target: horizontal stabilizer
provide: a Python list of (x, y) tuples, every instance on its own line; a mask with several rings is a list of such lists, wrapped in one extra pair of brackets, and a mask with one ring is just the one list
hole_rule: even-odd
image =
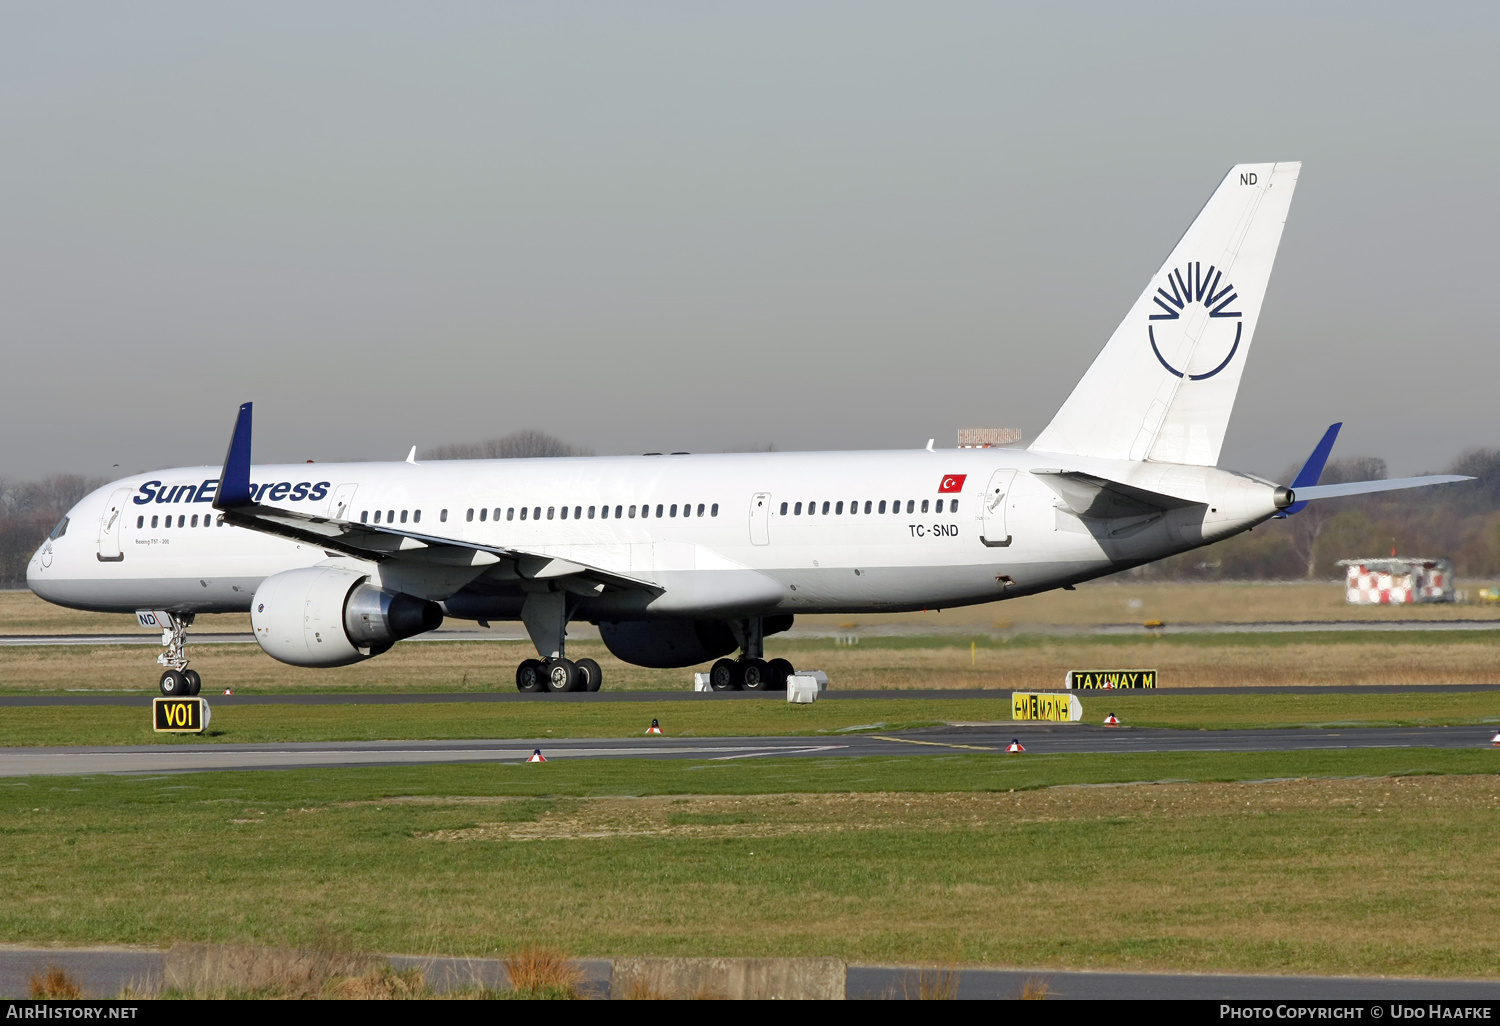
[(1299, 487), (1292, 489), (1293, 504), (1314, 500), (1374, 493), (1473, 480), (1473, 477), (1458, 475), (1431, 475), (1427, 476)]

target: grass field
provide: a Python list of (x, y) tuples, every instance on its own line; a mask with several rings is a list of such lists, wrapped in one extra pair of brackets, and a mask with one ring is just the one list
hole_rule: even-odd
[[(1162, 688), (1212, 686), (1358, 684), (1407, 685), (1500, 683), (1500, 632), (1441, 633), (1418, 632), (1145, 636), (1019, 636), (1009, 640), (955, 636), (870, 638), (853, 647), (822, 639), (768, 639), (767, 656), (786, 656), (799, 667), (823, 669), (839, 690), (929, 688), (1056, 689), (1068, 668), (1157, 668)], [(368, 662), (336, 669), (304, 669), (278, 664), (254, 645), (200, 645), (189, 651), (210, 692), (229, 686), (242, 693), (265, 693), (283, 689), (322, 691), (439, 691), (514, 690), (514, 665), (534, 653), (522, 642), (407, 642)], [(137, 646), (27, 646), (0, 648), (0, 693), (76, 690), (153, 692), (159, 672), (154, 648)], [(609, 690), (690, 689), (693, 669), (653, 670), (619, 662), (598, 643), (572, 643), (569, 655), (599, 660)]]
[(167, 943), (177, 940), (307, 944), (337, 935), (361, 951), (486, 955), (539, 943), (577, 954), (832, 954), (859, 961), (1225, 971), (1497, 977), (1494, 929), (1500, 909), (1498, 752), (1409, 750), (1302, 753), (1008, 757), (967, 753), (903, 759), (790, 760), (723, 763), (600, 761), (543, 764), (0, 781), (0, 828), (4, 834), (0, 940), (24, 944)]
[[(971, 607), (896, 614), (822, 615), (798, 616), (797, 625), (816, 628), (894, 624), (926, 626), (948, 630), (972, 628), (981, 633), (1040, 625), (1139, 624), (1152, 619), (1174, 624), (1214, 622), (1343, 621), (1388, 622), (1463, 619), (1492, 619), (1500, 626), (1500, 605), (1467, 603), (1396, 606), (1353, 606), (1346, 603), (1341, 581), (1298, 582), (1170, 583), (1112, 580), (1081, 584), (1073, 591), (1058, 591)], [(128, 614), (102, 614), (67, 610), (44, 602), (28, 591), (0, 591), (0, 633), (128, 633), (140, 631), (134, 617)], [(249, 632), (248, 613), (200, 615), (193, 629), (208, 632)], [(1472, 595), (1495, 581), (1462, 581), (1462, 586)]]
[[(822, 735), (849, 732), (882, 732), (943, 723), (1010, 721), (1009, 695), (992, 699), (913, 698), (823, 701), (810, 706), (794, 706), (770, 696), (762, 701), (721, 701), (642, 703), (558, 703), (543, 698), (519, 703), (447, 703), (400, 705), (217, 705), (206, 735), (155, 734), (151, 728), (149, 709), (125, 707), (0, 707), (0, 746), (174, 744), (356, 740), (621, 737), (640, 736), (653, 718), (659, 719), (668, 737)], [(1085, 722), (1098, 723), (1111, 711), (1127, 725), (1203, 729), (1317, 726), (1379, 726), (1449, 724), (1500, 724), (1500, 692), (1459, 693), (1210, 695), (1115, 694), (1082, 693)]]

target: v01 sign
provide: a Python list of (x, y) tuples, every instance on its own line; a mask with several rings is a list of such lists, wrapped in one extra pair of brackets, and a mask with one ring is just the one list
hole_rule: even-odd
[(207, 700), (197, 697), (156, 697), (153, 702), (154, 732), (201, 733), (207, 729), (211, 718), (211, 712)]

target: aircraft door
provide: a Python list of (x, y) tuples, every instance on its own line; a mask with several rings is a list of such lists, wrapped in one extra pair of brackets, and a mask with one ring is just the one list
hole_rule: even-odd
[(1001, 469), (993, 472), (981, 501), (980, 517), (981, 523), (981, 541), (988, 547), (1007, 547), (1012, 540), (1007, 528), (1007, 510), (1011, 503), (1011, 492), (1017, 471), (1013, 469)]
[(348, 519), (347, 512), (352, 503), (352, 499), (357, 489), (357, 484), (350, 483), (339, 485), (330, 503), (327, 514), (330, 519)]
[(752, 498), (749, 521), (750, 537), (752, 544), (762, 546), (769, 544), (769, 517), (771, 501), (771, 494), (763, 492), (755, 494)]
[(129, 488), (120, 488), (113, 492), (101, 516), (99, 529), (97, 557), (99, 561), (122, 561), (121, 530), (127, 511), (127, 505), (135, 489)]

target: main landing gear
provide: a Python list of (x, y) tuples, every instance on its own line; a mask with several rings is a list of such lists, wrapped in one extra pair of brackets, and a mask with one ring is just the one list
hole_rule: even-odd
[(162, 640), (165, 651), (157, 656), (158, 663), (166, 668), (159, 681), (159, 689), (165, 697), (185, 697), (199, 695), (202, 685), (201, 676), (195, 671), (187, 668), (188, 661), (185, 655), (186, 633), (195, 618), (193, 613), (169, 614), (169, 624), (164, 628)]
[(741, 690), (754, 692), (785, 691), (788, 679), (795, 671), (792, 664), (783, 657), (765, 661), (763, 650), (764, 635), (762, 618), (757, 617), (729, 622), (742, 651), (738, 659), (720, 659), (710, 668), (709, 683), (713, 691)]
[(566, 625), (576, 601), (564, 591), (529, 593), (522, 607), (522, 620), (537, 651), (545, 659), (527, 659), (521, 662), (516, 671), (516, 681), (519, 692), (598, 692), (602, 683), (602, 671), (598, 663), (592, 659), (570, 660), (565, 657)]

